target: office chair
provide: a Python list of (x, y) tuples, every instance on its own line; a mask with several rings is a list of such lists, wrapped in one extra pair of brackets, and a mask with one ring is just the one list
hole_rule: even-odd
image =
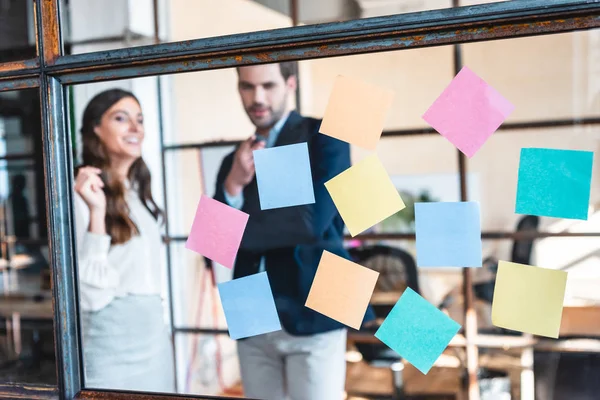
[[(409, 287), (420, 294), (416, 263), (412, 255), (401, 249), (382, 245), (374, 245), (349, 249), (350, 254), (353, 260), (358, 263), (375, 271), (379, 272), (380, 276), (375, 287), (376, 292), (404, 291), (405, 287)], [(377, 305), (373, 307), (377, 318), (385, 318), (394, 305)]]
[[(498, 261), (491, 257), (487, 257), (483, 262), (483, 268), (489, 269), (494, 275), (494, 279), (486, 282), (479, 283), (474, 285), (474, 293), (477, 298), (492, 304), (496, 273), (498, 266)], [(511, 251), (511, 262), (523, 264), (530, 264), (531, 260), (533, 245), (535, 239), (531, 238), (515, 239)], [(539, 217), (536, 216), (526, 215), (519, 220), (516, 228), (516, 232), (524, 232), (537, 231), (539, 224)]]
[[(531, 238), (525, 239), (516, 239), (513, 244), (511, 255), (511, 261), (516, 263), (525, 264), (530, 264), (533, 245), (535, 239)], [(537, 232), (539, 225), (539, 217), (530, 215), (526, 215), (519, 220), (516, 230), (518, 232)]]
[[(413, 257), (402, 249), (381, 245), (374, 245), (348, 249), (353, 261), (381, 273), (374, 291), (388, 292), (393, 291), (403, 291), (408, 287), (420, 294), (416, 263)], [(355, 343), (356, 348), (362, 355), (364, 361), (373, 366), (389, 368), (392, 372), (394, 387), (393, 400), (399, 400), (404, 398), (402, 377), (401, 358), (397, 353), (383, 344), (361, 343)], [(377, 318), (385, 318), (393, 307), (393, 303), (383, 305), (372, 305)], [(377, 328), (365, 329), (374, 332)]]

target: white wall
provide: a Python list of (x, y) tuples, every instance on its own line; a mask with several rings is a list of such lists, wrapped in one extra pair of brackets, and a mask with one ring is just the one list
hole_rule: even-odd
[[(299, 3), (298, 17), (299, 21), (306, 24), (345, 20), (358, 17), (358, 6), (354, 0), (301, 0), (297, 2)], [(256, 0), (256, 2), (264, 5), (284, 15), (291, 16), (290, 5), (290, 0)]]
[(360, 8), (360, 14), (362, 18), (396, 14), (422, 11), (446, 8), (452, 7), (452, 2), (449, 0), (356, 0)]
[[(351, 19), (372, 17), (413, 12), (451, 7), (453, 3), (449, 0), (329, 0), (325, 1), (321, 0), (302, 0), (298, 2), (299, 6), (298, 15), (299, 21), (306, 24), (348, 20)], [(290, 15), (290, 0), (257, 0), (255, 1), (285, 15)], [(463, 1), (464, 5), (470, 2)]]
[[(121, 37), (129, 33), (150, 37), (154, 36), (154, 13), (152, 0), (74, 0), (69, 3), (68, 11), (70, 15), (70, 34), (68, 38), (70, 42), (77, 42), (94, 39), (96, 40), (111, 37)], [(161, 0), (160, 4), (165, 2)]]

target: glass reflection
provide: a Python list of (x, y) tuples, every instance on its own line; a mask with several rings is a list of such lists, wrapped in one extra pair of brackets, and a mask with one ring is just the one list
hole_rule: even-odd
[(24, 0), (22, 1), (0, 1), (0, 63), (14, 61), (30, 59), (36, 57), (36, 51), (34, 23), (34, 0)]
[(53, 333), (52, 294), (50, 286), (50, 273), (48, 259), (48, 242), (46, 226), (46, 205), (44, 199), (44, 180), (41, 141), (41, 122), (39, 93), (37, 89), (0, 93), (0, 383), (19, 383), (56, 384), (56, 378)]

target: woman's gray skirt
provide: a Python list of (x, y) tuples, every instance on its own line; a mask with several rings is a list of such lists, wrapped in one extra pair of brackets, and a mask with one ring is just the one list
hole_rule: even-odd
[(125, 297), (116, 298), (106, 307), (96, 312), (82, 312), (83, 344), (86, 388), (163, 392), (175, 392), (174, 363), (171, 338), (164, 320), (162, 302), (159, 296), (130, 295)]

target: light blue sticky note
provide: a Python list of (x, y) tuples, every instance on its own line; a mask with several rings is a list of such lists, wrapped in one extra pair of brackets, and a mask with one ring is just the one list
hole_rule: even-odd
[(260, 204), (262, 210), (310, 204), (315, 202), (308, 148), (306, 143), (301, 143), (253, 151)]
[(459, 330), (461, 326), (411, 289), (407, 288), (375, 334), (377, 338), (417, 368), (424, 374), (428, 372)]
[(479, 204), (475, 202), (432, 202), (430, 203), (415, 203), (415, 220), (417, 263), (418, 267), (482, 267), (482, 248)]
[(266, 272), (256, 274), (218, 284), (218, 288), (231, 339), (239, 339), (258, 335), (270, 332), (281, 330), (281, 327), (271, 289)]
[(593, 152), (586, 151), (564, 150), (537, 148), (522, 148), (520, 156), (516, 203), (515, 212), (519, 214), (586, 220), (588, 216), (593, 159)]

